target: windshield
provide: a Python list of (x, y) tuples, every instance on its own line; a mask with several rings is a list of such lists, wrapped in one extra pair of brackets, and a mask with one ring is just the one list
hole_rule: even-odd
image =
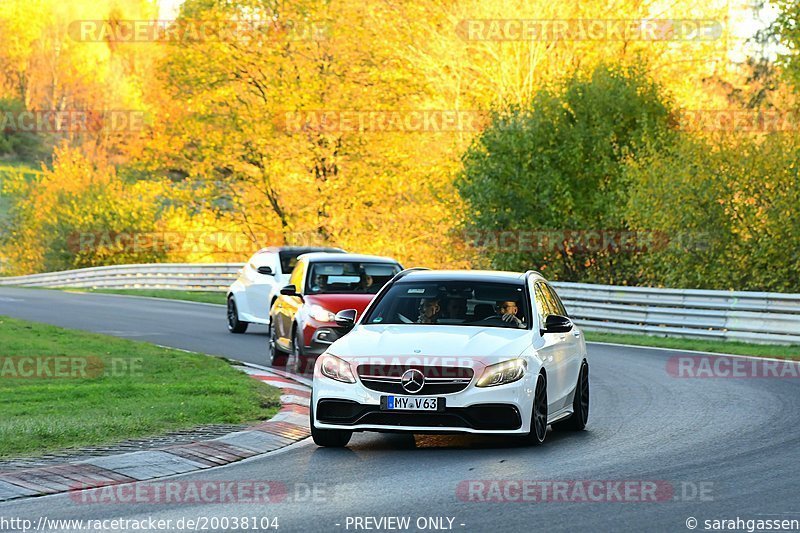
[(365, 319), (365, 324), (423, 324), (460, 325), (513, 328), (527, 328), (530, 321), (529, 316), (529, 307), (523, 284), (477, 281), (464, 281), (424, 282), (400, 281), (391, 287)]
[(402, 270), (397, 263), (353, 262), (338, 261), (336, 262), (319, 262), (309, 265), (306, 294), (356, 293), (354, 294), (375, 294), (396, 274)]

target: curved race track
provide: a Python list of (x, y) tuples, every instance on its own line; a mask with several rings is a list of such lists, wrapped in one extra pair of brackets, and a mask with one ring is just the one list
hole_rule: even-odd
[[(450, 517), (455, 531), (610, 531), (687, 531), (687, 518), (696, 517), (701, 532), (707, 519), (800, 519), (800, 391), (798, 378), (680, 379), (667, 373), (667, 360), (679, 352), (590, 344), (592, 403), (588, 430), (580, 435), (551, 432), (545, 445), (538, 448), (519, 447), (497, 438), (466, 436), (420, 436), (356, 434), (347, 450), (320, 449), (307, 440), (269, 456), (259, 457), (221, 468), (180, 476), (181, 481), (268, 480), (283, 482), (301, 493), (277, 504), (79, 504), (65, 494), (0, 504), (0, 517), (40, 518), (195, 518), (201, 516), (278, 516), (281, 531), (347, 531), (347, 516), (410, 516), (412, 528), (417, 517)], [(263, 364), (266, 336), (263, 329), (236, 337), (225, 332), (223, 307), (128, 297), (3, 288), (0, 292), (0, 314), (111, 334)], [(472, 502), (460, 498), (456, 488), (465, 480), (609, 480), (654, 481), (674, 489), (664, 502)], [(317, 484), (317, 499), (309, 502), (305, 484)], [(703, 502), (695, 492), (704, 489)]]

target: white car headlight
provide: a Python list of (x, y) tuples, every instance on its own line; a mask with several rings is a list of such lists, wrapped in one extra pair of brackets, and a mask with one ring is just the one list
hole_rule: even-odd
[(332, 312), (316, 304), (312, 304), (314, 305), (309, 306), (308, 311), (309, 316), (318, 321), (325, 322), (335, 322), (335, 314)]
[(527, 362), (523, 359), (514, 359), (488, 366), (484, 371), (483, 374), (476, 384), (477, 387), (488, 387), (501, 385), (514, 382), (522, 378), (527, 370)]
[(348, 363), (345, 361), (331, 354), (322, 354), (320, 365), (320, 370), (323, 375), (334, 380), (346, 383), (355, 383), (356, 381)]

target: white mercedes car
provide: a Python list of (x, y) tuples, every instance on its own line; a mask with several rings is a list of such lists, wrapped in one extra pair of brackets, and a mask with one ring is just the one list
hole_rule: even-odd
[(535, 445), (544, 442), (548, 426), (581, 431), (586, 425), (589, 409), (588, 361), (585, 342), (579, 328), (573, 324), (556, 292), (540, 274), (485, 271), (435, 271), (411, 268), (398, 274), (384, 286), (359, 318), (355, 310), (343, 310), (336, 314), (337, 324), (353, 329), (330, 346), (315, 362), (310, 417), (312, 439), (320, 446), (344, 447), (355, 431), (427, 433), (471, 433), (516, 435)]
[(331, 252), (340, 253), (345, 251), (337, 248), (309, 247), (294, 247), (285, 246), (263, 248), (254, 254), (239, 272), (237, 278), (227, 291), (227, 321), (228, 331), (232, 333), (244, 333), (250, 323), (270, 325), (270, 308), (278, 296), (280, 290), (286, 285), (300, 255), (315, 252)]

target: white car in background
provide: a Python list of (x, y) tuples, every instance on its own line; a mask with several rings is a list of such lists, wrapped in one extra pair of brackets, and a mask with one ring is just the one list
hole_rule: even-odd
[(293, 247), (286, 246), (264, 248), (255, 253), (240, 271), (236, 280), (229, 288), (227, 294), (227, 325), (230, 333), (244, 333), (250, 323), (270, 325), (270, 309), (278, 295), (281, 288), (288, 284), (289, 277), (297, 261), (298, 257), (306, 253), (321, 252), (344, 253), (342, 249), (321, 247)]

